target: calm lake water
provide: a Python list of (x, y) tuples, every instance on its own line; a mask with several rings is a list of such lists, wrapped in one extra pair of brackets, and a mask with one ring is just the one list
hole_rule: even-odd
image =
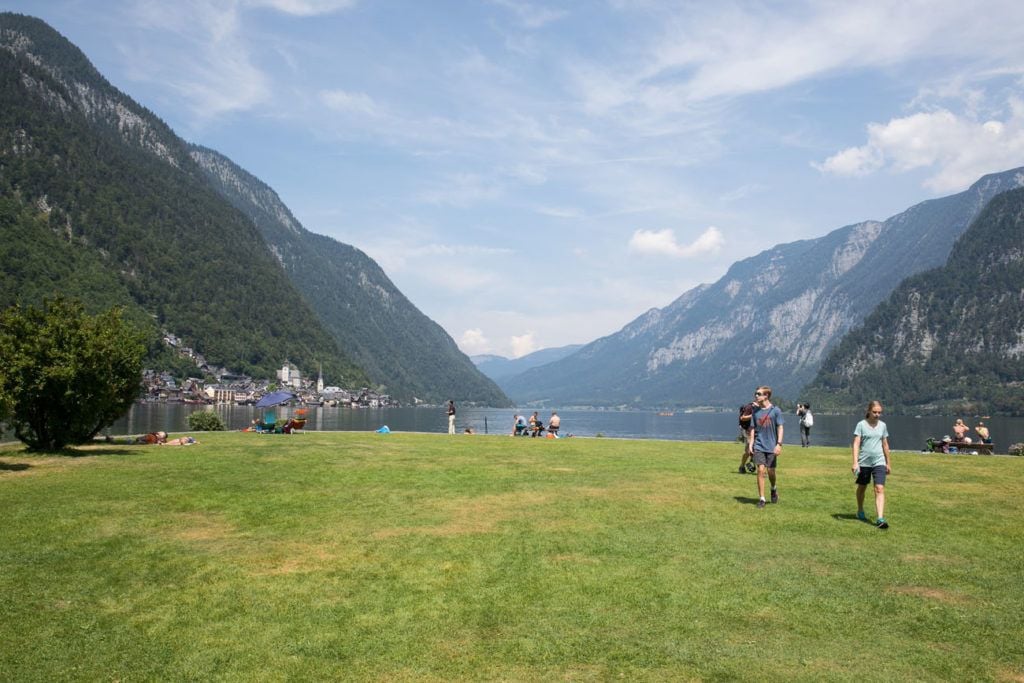
[[(692, 441), (729, 441), (737, 437), (737, 421), (735, 413), (677, 413), (669, 417), (646, 411), (559, 410), (562, 421), (561, 433), (582, 436), (603, 435), (609, 437), (662, 439)], [(385, 424), (393, 431), (446, 433), (447, 417), (443, 407), (416, 408), (362, 409), (311, 407), (308, 411), (307, 430), (338, 431), (372, 431)], [(248, 406), (207, 406), (172, 403), (137, 403), (125, 417), (115, 423), (109, 433), (113, 435), (137, 434), (160, 430), (171, 432), (187, 431), (187, 415), (196, 410), (211, 410), (220, 415), (228, 429), (241, 429), (263, 415), (263, 410)], [(952, 432), (953, 417), (906, 417), (889, 415), (884, 418), (889, 430), (891, 447), (900, 450), (921, 450), (928, 437), (941, 437)], [(459, 432), (470, 426), (478, 433), (505, 434), (510, 433), (515, 411), (511, 409), (460, 408), (456, 425)], [(846, 446), (850, 444), (853, 430), (860, 416), (816, 415), (811, 437), (813, 445)], [(999, 452), (1005, 453), (1008, 444), (1024, 441), (1024, 418), (994, 417), (986, 420)], [(786, 414), (786, 444), (799, 444), (799, 429), (796, 415)], [(284, 407), (276, 410), (279, 417), (286, 418), (295, 408)], [(966, 416), (964, 421), (973, 426), (978, 420)], [(541, 411), (545, 424), (551, 411)], [(518, 411), (527, 416), (533, 411)]]

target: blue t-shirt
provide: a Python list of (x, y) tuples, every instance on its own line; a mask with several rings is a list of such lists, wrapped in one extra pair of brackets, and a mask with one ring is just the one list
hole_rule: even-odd
[(860, 436), (861, 440), (858, 461), (859, 467), (870, 468), (886, 464), (882, 443), (888, 436), (887, 428), (884, 422), (879, 420), (873, 429), (865, 419), (857, 423), (854, 433), (855, 436)]
[(773, 405), (766, 409), (762, 408), (756, 409), (753, 414), (751, 425), (755, 432), (753, 450), (768, 453), (773, 453), (777, 443), (777, 427), (784, 424), (782, 411), (777, 407)]

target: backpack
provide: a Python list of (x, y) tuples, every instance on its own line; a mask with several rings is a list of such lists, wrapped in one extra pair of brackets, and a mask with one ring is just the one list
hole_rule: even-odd
[[(754, 410), (752, 404), (748, 402), (740, 406), (738, 423), (740, 427), (749, 429), (751, 425), (751, 421)], [(744, 421), (743, 417), (747, 417), (747, 421)]]
[(813, 426), (813, 416), (811, 412), (807, 411), (804, 415), (801, 422), (803, 426), (808, 427)]

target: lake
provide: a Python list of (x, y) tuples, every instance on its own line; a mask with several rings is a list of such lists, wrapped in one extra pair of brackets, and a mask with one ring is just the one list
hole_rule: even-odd
[[(678, 413), (667, 415), (644, 411), (559, 410), (562, 421), (561, 434), (694, 441), (729, 441), (737, 437), (737, 418), (735, 413)], [(393, 431), (446, 433), (447, 419), (443, 406), (372, 409), (313, 407), (308, 408), (307, 430), (332, 431), (373, 431), (385, 424)], [(127, 415), (115, 423), (108, 432), (113, 435), (137, 434), (160, 430), (171, 432), (188, 431), (187, 415), (196, 410), (212, 410), (221, 417), (228, 429), (243, 429), (263, 414), (263, 410), (248, 406), (223, 405), (211, 406), (156, 402), (135, 404)], [(892, 415), (883, 417), (889, 429), (891, 447), (900, 450), (922, 450), (928, 437), (941, 437), (951, 433), (953, 417), (913, 417)], [(457, 426), (460, 433), (468, 426), (478, 433), (506, 434), (511, 432), (515, 409), (459, 408)], [(860, 415), (816, 415), (811, 437), (813, 445), (848, 446)], [(1008, 444), (1024, 441), (1024, 417), (993, 417), (986, 420), (999, 452), (1005, 453)], [(786, 413), (786, 444), (799, 447), (799, 429), (796, 415)], [(295, 409), (286, 407), (277, 411), (279, 417), (288, 417)], [(541, 411), (540, 415), (546, 424), (550, 411)], [(965, 422), (973, 426), (978, 420), (965, 417)], [(532, 411), (518, 411), (528, 417)]]

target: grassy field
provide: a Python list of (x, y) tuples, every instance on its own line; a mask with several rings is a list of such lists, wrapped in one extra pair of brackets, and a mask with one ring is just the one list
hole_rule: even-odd
[(936, 456), (896, 452), (890, 481), (887, 532), (857, 521), (847, 450), (788, 448), (780, 460), (780, 504), (757, 510), (755, 477), (735, 473), (739, 448), (735, 444), (596, 439), (532, 440), (503, 437), (309, 432), (301, 435), (206, 434), (192, 447), (98, 446), (78, 451), (82, 457), (27, 455), (15, 446), (0, 451), (0, 680), (387, 680), (1024, 680), (1024, 458)]

